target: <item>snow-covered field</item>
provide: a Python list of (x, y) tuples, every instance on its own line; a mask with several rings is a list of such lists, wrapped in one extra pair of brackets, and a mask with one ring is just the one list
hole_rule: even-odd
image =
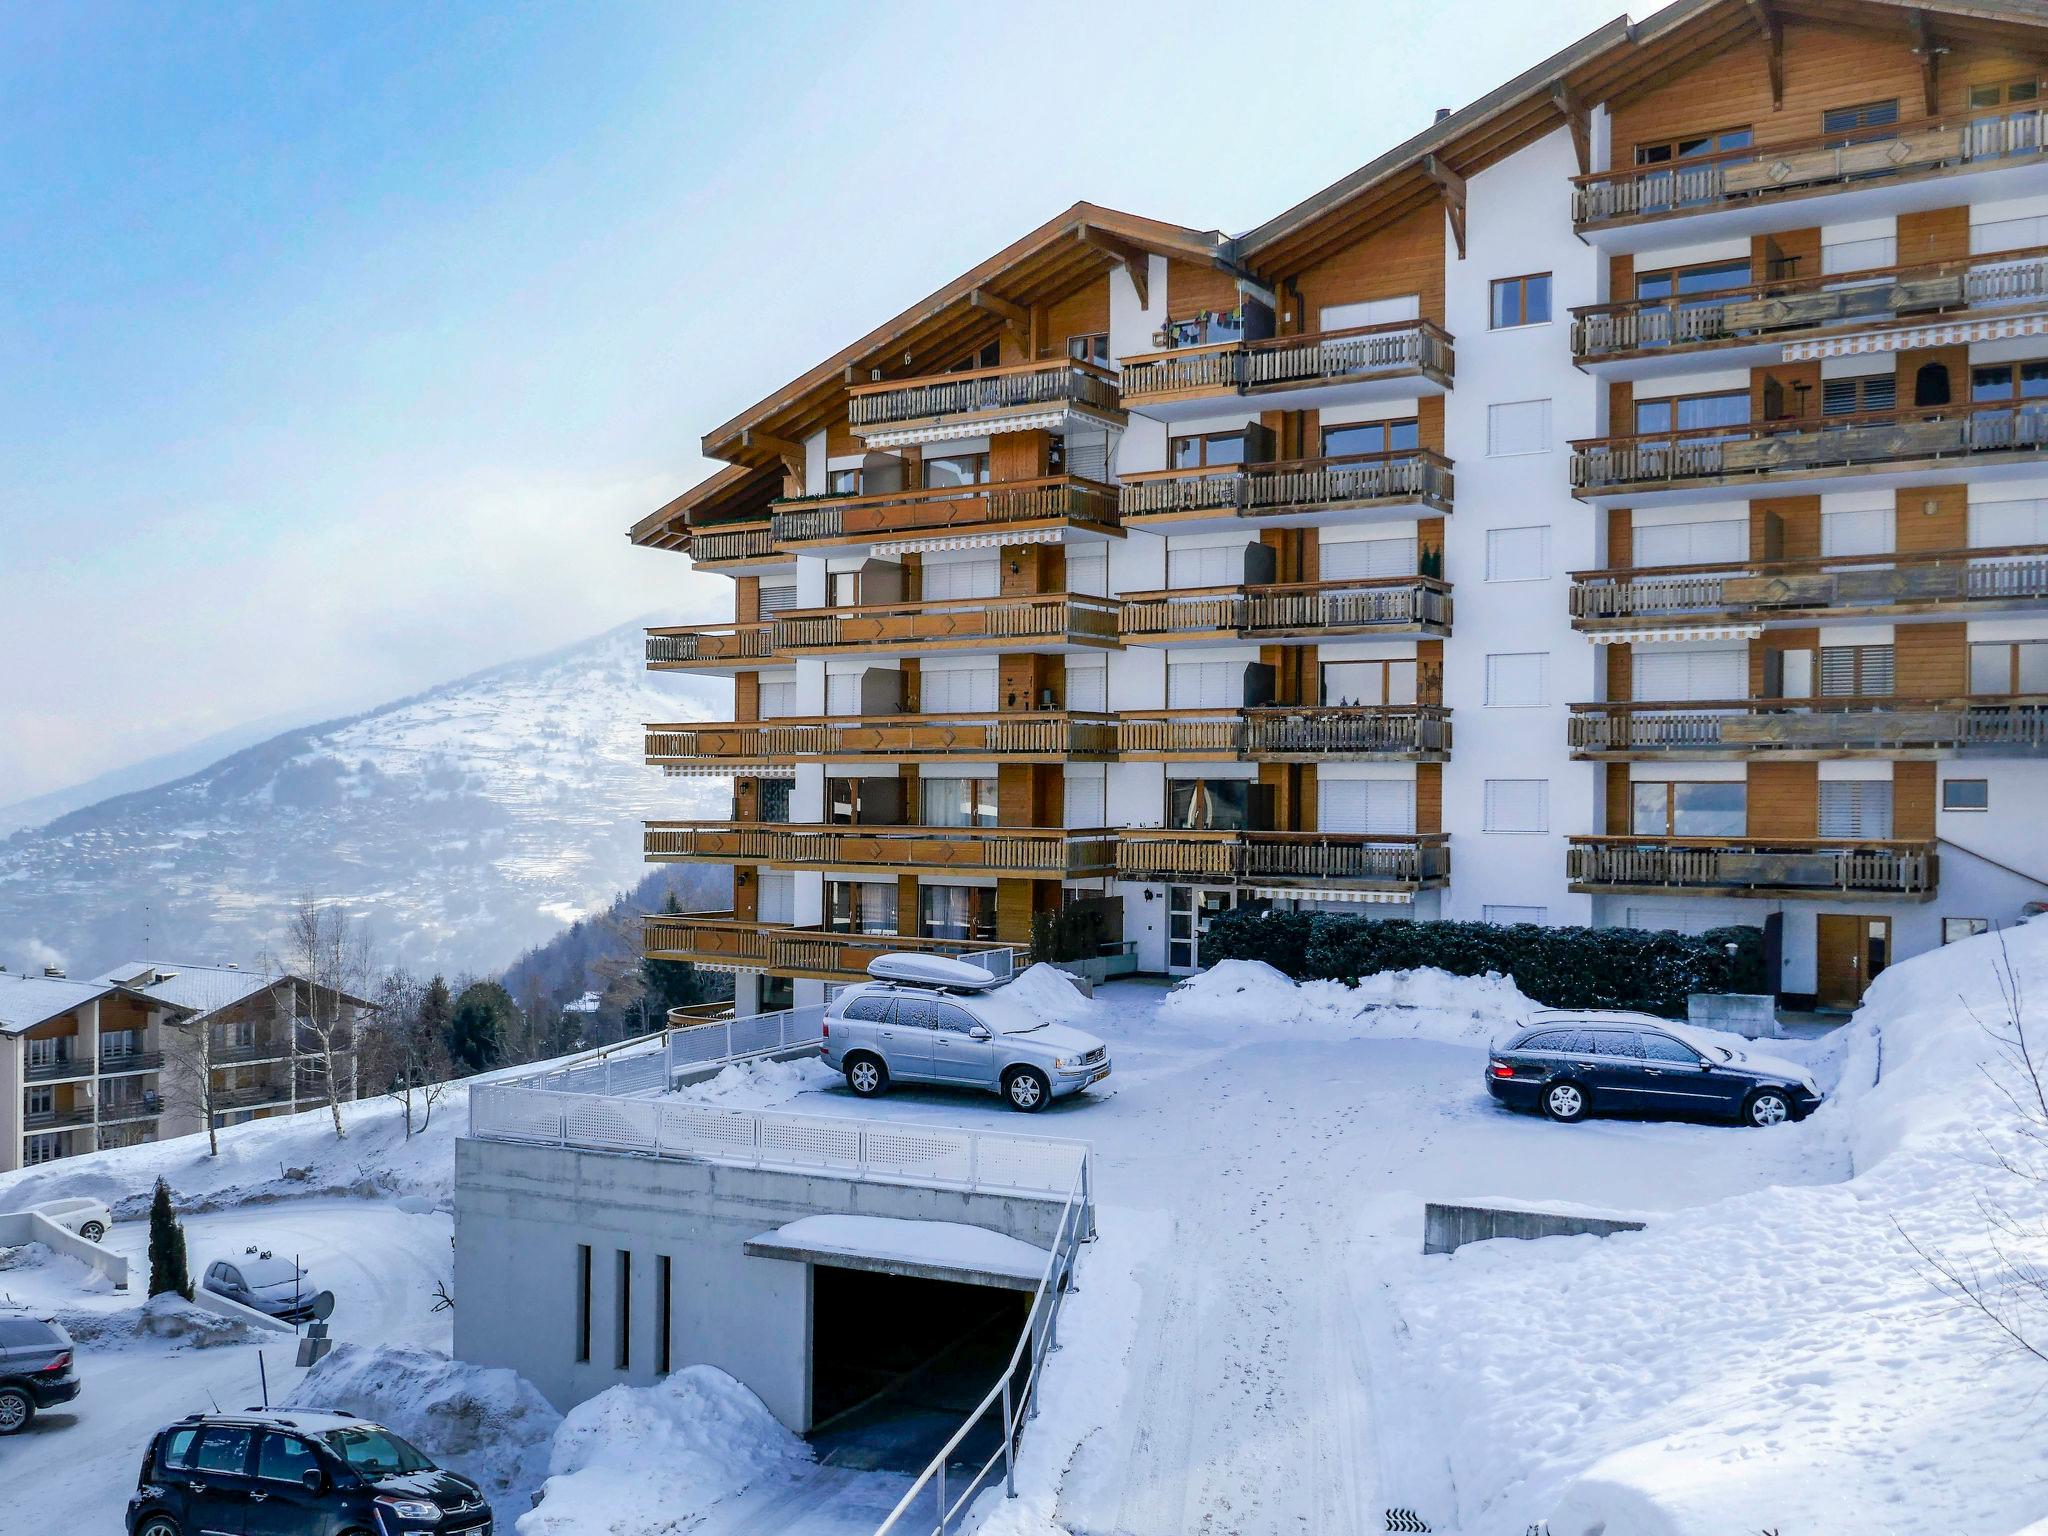
[[(863, 1106), (816, 1062), (736, 1068), (685, 1093), (717, 1102), (1030, 1130), (1094, 1143), (1102, 1239), (1086, 1251), (1011, 1502), (986, 1495), (976, 1513), (989, 1536), (1382, 1531), (1386, 1506), (1414, 1507), (1440, 1532), (1518, 1536), (1546, 1521), (1551, 1536), (1849, 1530), (2010, 1535), (2048, 1509), (2048, 1376), (1935, 1291), (1893, 1224), (1941, 1250), (1983, 1258), (1982, 1191), (2038, 1222), (2043, 1194), (1998, 1170), (1997, 1091), (1980, 1069), (1992, 1046), (1956, 998), (1991, 1017), (1994, 941), (1981, 938), (1892, 969), (1855, 1025), (1823, 1043), (1786, 1042), (1838, 1093), (1811, 1121), (1762, 1131), (1680, 1123), (1596, 1121), (1569, 1128), (1497, 1110), (1481, 1086), (1484, 1044), (1531, 1007), (1505, 980), (1459, 981), (1433, 973), (1298, 988), (1258, 966), (1225, 965), (1184, 989), (1118, 983), (1091, 1002), (1037, 973), (1018, 987), (1111, 1043), (1117, 1071), (1103, 1087), (1023, 1122), (990, 1095), (910, 1088)], [(341, 1351), (308, 1389), (385, 1414), (460, 1466), (489, 1442), (501, 1516), (518, 1516), (543, 1469), (556, 1477), (522, 1536), (870, 1528), (899, 1481), (816, 1466), (722, 1376), (691, 1371), (654, 1390), (615, 1389), (557, 1425), (509, 1380), (483, 1381), (426, 1357)], [(196, 1259), (249, 1240), (297, 1250), (338, 1296), (336, 1335), (356, 1345), (446, 1348), (447, 1316), (430, 1310), (433, 1281), (447, 1274), (449, 1148), (464, 1111), (459, 1091), (409, 1145), (387, 1104), (356, 1105), (346, 1143), (309, 1118), (237, 1128), (213, 1163), (188, 1141), (0, 1179), (0, 1209), (76, 1192), (116, 1204), (115, 1245), (141, 1248), (140, 1204), (157, 1170), (202, 1210), (188, 1220)], [(113, 1530), (147, 1430), (189, 1407), (254, 1400), (253, 1344), (177, 1345), (109, 1328), (80, 1353), (88, 1388), (74, 1412), (0, 1447), (0, 1532)], [(1447, 1258), (1420, 1255), (1423, 1201), (1491, 1197), (1634, 1214), (1648, 1229), (1611, 1238), (1479, 1244)], [(132, 1311), (137, 1299), (64, 1294), (61, 1265), (0, 1269), (0, 1289), (67, 1313)], [(2036, 1003), (2048, 996), (2048, 922), (2008, 936)], [(830, 1522), (791, 1514), (821, 1495), (838, 1503)], [(273, 1397), (296, 1385), (271, 1353)]]

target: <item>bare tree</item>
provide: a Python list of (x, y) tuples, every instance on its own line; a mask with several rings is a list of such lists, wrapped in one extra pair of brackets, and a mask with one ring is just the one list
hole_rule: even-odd
[(402, 1109), (406, 1138), (428, 1127), (435, 1104), (444, 1095), (455, 1072), (444, 1034), (423, 1007), (428, 987), (401, 969), (385, 974), (376, 993), (376, 1013), (358, 1042), (358, 1071)]
[(318, 1063), (317, 1076), (338, 1139), (344, 1139), (347, 1131), (340, 1112), (342, 1071), (353, 1066), (354, 1020), (372, 972), (372, 953), (367, 930), (335, 903), (323, 902), (308, 894), (299, 896), (287, 918), (282, 971), (293, 1014), (294, 1067), (309, 1044)]
[(166, 1110), (196, 1114), (203, 1123), (209, 1142), (209, 1156), (218, 1156), (217, 1114), (221, 1090), (215, 1079), (213, 1033), (217, 1026), (200, 1017), (173, 1025), (167, 1036), (164, 1066), (160, 1079)]

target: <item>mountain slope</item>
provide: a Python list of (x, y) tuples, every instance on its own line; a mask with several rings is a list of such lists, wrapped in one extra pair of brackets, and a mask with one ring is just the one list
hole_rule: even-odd
[(350, 718), (287, 732), (174, 781), (97, 803), (0, 842), (0, 963), (60, 963), (80, 975), (144, 953), (187, 960), (248, 959), (278, 939), (284, 910), (299, 892), (340, 899), (369, 922), (382, 961), (489, 973), (641, 878), (640, 820), (718, 814), (728, 803), (722, 783), (667, 779), (642, 763), (642, 722), (727, 715), (726, 684), (646, 673), (638, 627), (628, 625), (560, 651), (492, 669)]

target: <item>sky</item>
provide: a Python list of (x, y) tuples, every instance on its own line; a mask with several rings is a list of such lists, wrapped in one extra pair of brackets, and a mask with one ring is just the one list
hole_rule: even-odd
[(639, 617), (702, 623), (730, 613), (731, 584), (626, 541), (626, 527), (714, 469), (697, 450), (701, 434), (1078, 199), (1229, 234), (1262, 221), (1620, 13), (1616, 0), (1347, 0), (1329, 5), (1170, 3), (741, 4), (99, 4), (0, 2), (0, 657), (0, 807), (255, 722), (304, 723), (360, 709)]

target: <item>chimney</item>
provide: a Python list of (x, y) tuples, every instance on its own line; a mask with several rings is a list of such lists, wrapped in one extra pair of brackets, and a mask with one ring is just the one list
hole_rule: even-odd
[(1452, 109), (1445, 107), (1440, 107), (1435, 109), (1434, 122), (1440, 122), (1450, 116)]
[(53, 965), (46, 965), (43, 969), (43, 976), (47, 979), (65, 979), (65, 971), (60, 967)]

